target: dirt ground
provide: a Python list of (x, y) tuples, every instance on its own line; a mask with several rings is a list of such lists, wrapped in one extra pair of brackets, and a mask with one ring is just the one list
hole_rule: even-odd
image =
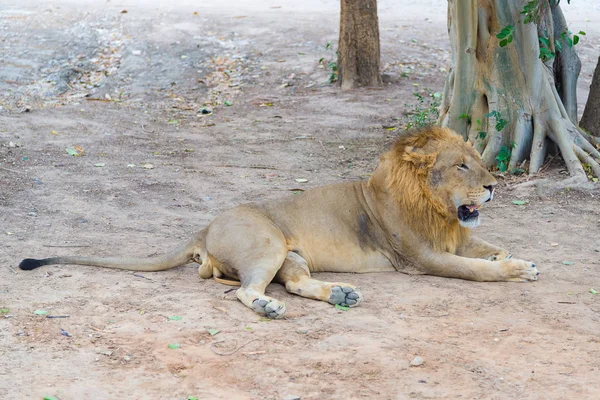
[[(54, 396), (60, 399), (287, 399), (358, 399), (453, 398), (592, 399), (600, 386), (600, 297), (589, 290), (600, 290), (600, 192), (563, 191), (548, 198), (511, 192), (513, 181), (501, 180), (497, 198), (485, 211), (479, 236), (511, 250), (516, 257), (535, 261), (542, 273), (538, 282), (527, 284), (474, 282), (390, 273), (362, 275), (321, 273), (318, 279), (347, 281), (360, 286), (367, 302), (349, 312), (289, 294), (279, 285), (269, 285), (268, 294), (286, 302), (288, 313), (284, 321), (265, 321), (237, 301), (230, 287), (198, 278), (193, 264), (161, 273), (135, 273), (87, 267), (51, 266), (24, 273), (16, 267), (22, 258), (77, 254), (143, 256), (161, 254), (190, 236), (222, 211), (238, 204), (293, 195), (293, 191), (335, 182), (366, 178), (396, 133), (384, 127), (395, 126), (415, 99), (412, 92), (441, 92), (450, 57), (443, 1), (380, 1), (383, 66), (391, 81), (383, 89), (342, 92), (327, 83), (328, 71), (317, 63), (335, 56), (324, 44), (337, 41), (337, 0), (273, 0), (222, 2), (173, 1), (59, 0), (49, 2), (5, 0), (0, 7), (0, 219), (0, 399), (30, 399)], [(579, 0), (564, 8), (573, 28), (589, 33), (578, 47), (583, 65), (579, 94), (582, 105), (600, 49), (600, 5), (592, 0)], [(559, 178), (566, 170), (556, 159), (546, 172)], [(422, 366), (408, 365), (416, 355), (425, 359)], [(529, 201), (525, 206), (511, 203), (515, 199)]]

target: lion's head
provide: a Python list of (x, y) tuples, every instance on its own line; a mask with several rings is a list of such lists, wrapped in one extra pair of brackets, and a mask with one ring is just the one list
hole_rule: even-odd
[(477, 151), (452, 130), (438, 127), (428, 127), (401, 135), (390, 151), (384, 154), (374, 178), (380, 175), (384, 181), (384, 185), (399, 205), (408, 225), (428, 239), (435, 249), (454, 253), (456, 249), (469, 236), (469, 229), (479, 225), (479, 208), (486, 202), (492, 200), (494, 187), (497, 183), (495, 178), (485, 168)]

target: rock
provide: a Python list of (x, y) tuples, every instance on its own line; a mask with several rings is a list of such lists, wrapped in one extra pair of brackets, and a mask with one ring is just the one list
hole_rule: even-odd
[(410, 361), (410, 366), (419, 366), (423, 364), (424, 363), (424, 359), (422, 357), (418, 356), (415, 356), (411, 362)]
[(393, 83), (391, 82), (397, 81), (397, 75), (393, 73), (384, 73), (381, 75), (382, 81), (385, 84)]

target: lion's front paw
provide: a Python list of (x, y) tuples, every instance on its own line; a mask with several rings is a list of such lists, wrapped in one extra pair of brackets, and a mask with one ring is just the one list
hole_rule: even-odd
[(534, 263), (522, 260), (516, 259), (506, 259), (501, 261), (504, 271), (505, 275), (504, 276), (506, 281), (521, 282), (533, 281), (537, 281), (539, 272)]
[(332, 287), (328, 301), (329, 303), (334, 305), (338, 304), (342, 306), (353, 307), (359, 305), (363, 301), (363, 297), (358, 288), (353, 287), (349, 285), (341, 284)]
[(286, 308), (284, 303), (278, 300), (274, 299), (270, 299), (265, 297), (264, 299), (259, 298), (255, 299), (252, 304), (252, 309), (259, 314), (267, 316), (268, 318), (275, 319), (282, 318), (286, 312)]

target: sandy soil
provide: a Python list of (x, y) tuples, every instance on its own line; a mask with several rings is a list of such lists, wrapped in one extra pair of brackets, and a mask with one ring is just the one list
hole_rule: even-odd
[[(366, 178), (395, 133), (382, 127), (393, 126), (414, 101), (413, 91), (441, 91), (450, 56), (445, 28), (445, 2), (380, 1), (383, 61), (392, 82), (381, 90), (340, 91), (326, 84), (328, 72), (317, 64), (320, 57), (333, 58), (324, 43), (336, 41), (337, 1), (311, 0), (301, 6), (290, 0), (239, 1), (236, 5), (191, 2), (89, 1), (60, 0), (49, 2), (7, 0), (0, 7), (0, 25), (3, 47), (0, 78), (0, 309), (0, 399), (28, 399), (55, 396), (61, 400), (89, 398), (122, 399), (284, 399), (350, 399), (459, 398), (582, 399), (596, 397), (600, 381), (600, 296), (589, 293), (592, 287), (600, 292), (600, 192), (563, 191), (552, 197), (517, 196), (503, 180), (496, 201), (485, 209), (479, 236), (511, 250), (516, 257), (535, 260), (543, 275), (533, 284), (481, 283), (396, 273), (361, 275), (318, 273), (322, 280), (341, 280), (360, 285), (367, 302), (349, 312), (289, 294), (279, 285), (270, 285), (268, 294), (287, 302), (287, 320), (265, 321), (240, 304), (228, 286), (198, 279), (193, 264), (161, 273), (138, 274), (89, 267), (53, 266), (26, 273), (16, 269), (21, 258), (76, 254), (147, 256), (162, 253), (187, 238), (222, 211), (240, 203), (291, 196), (293, 189)], [(600, 52), (600, 7), (593, 1), (577, 0), (566, 17), (589, 34), (579, 47), (584, 69), (580, 83), (581, 102), (585, 101), (591, 73)], [(547, 170), (557, 177), (565, 172), (558, 159)], [(74, 157), (65, 151), (75, 145), (85, 150), (84, 156)], [(201, 114), (206, 102), (217, 102), (212, 115)], [(425, 359), (421, 367), (408, 365), (416, 355)], [(524, 207), (512, 204), (515, 199), (528, 200)]]

